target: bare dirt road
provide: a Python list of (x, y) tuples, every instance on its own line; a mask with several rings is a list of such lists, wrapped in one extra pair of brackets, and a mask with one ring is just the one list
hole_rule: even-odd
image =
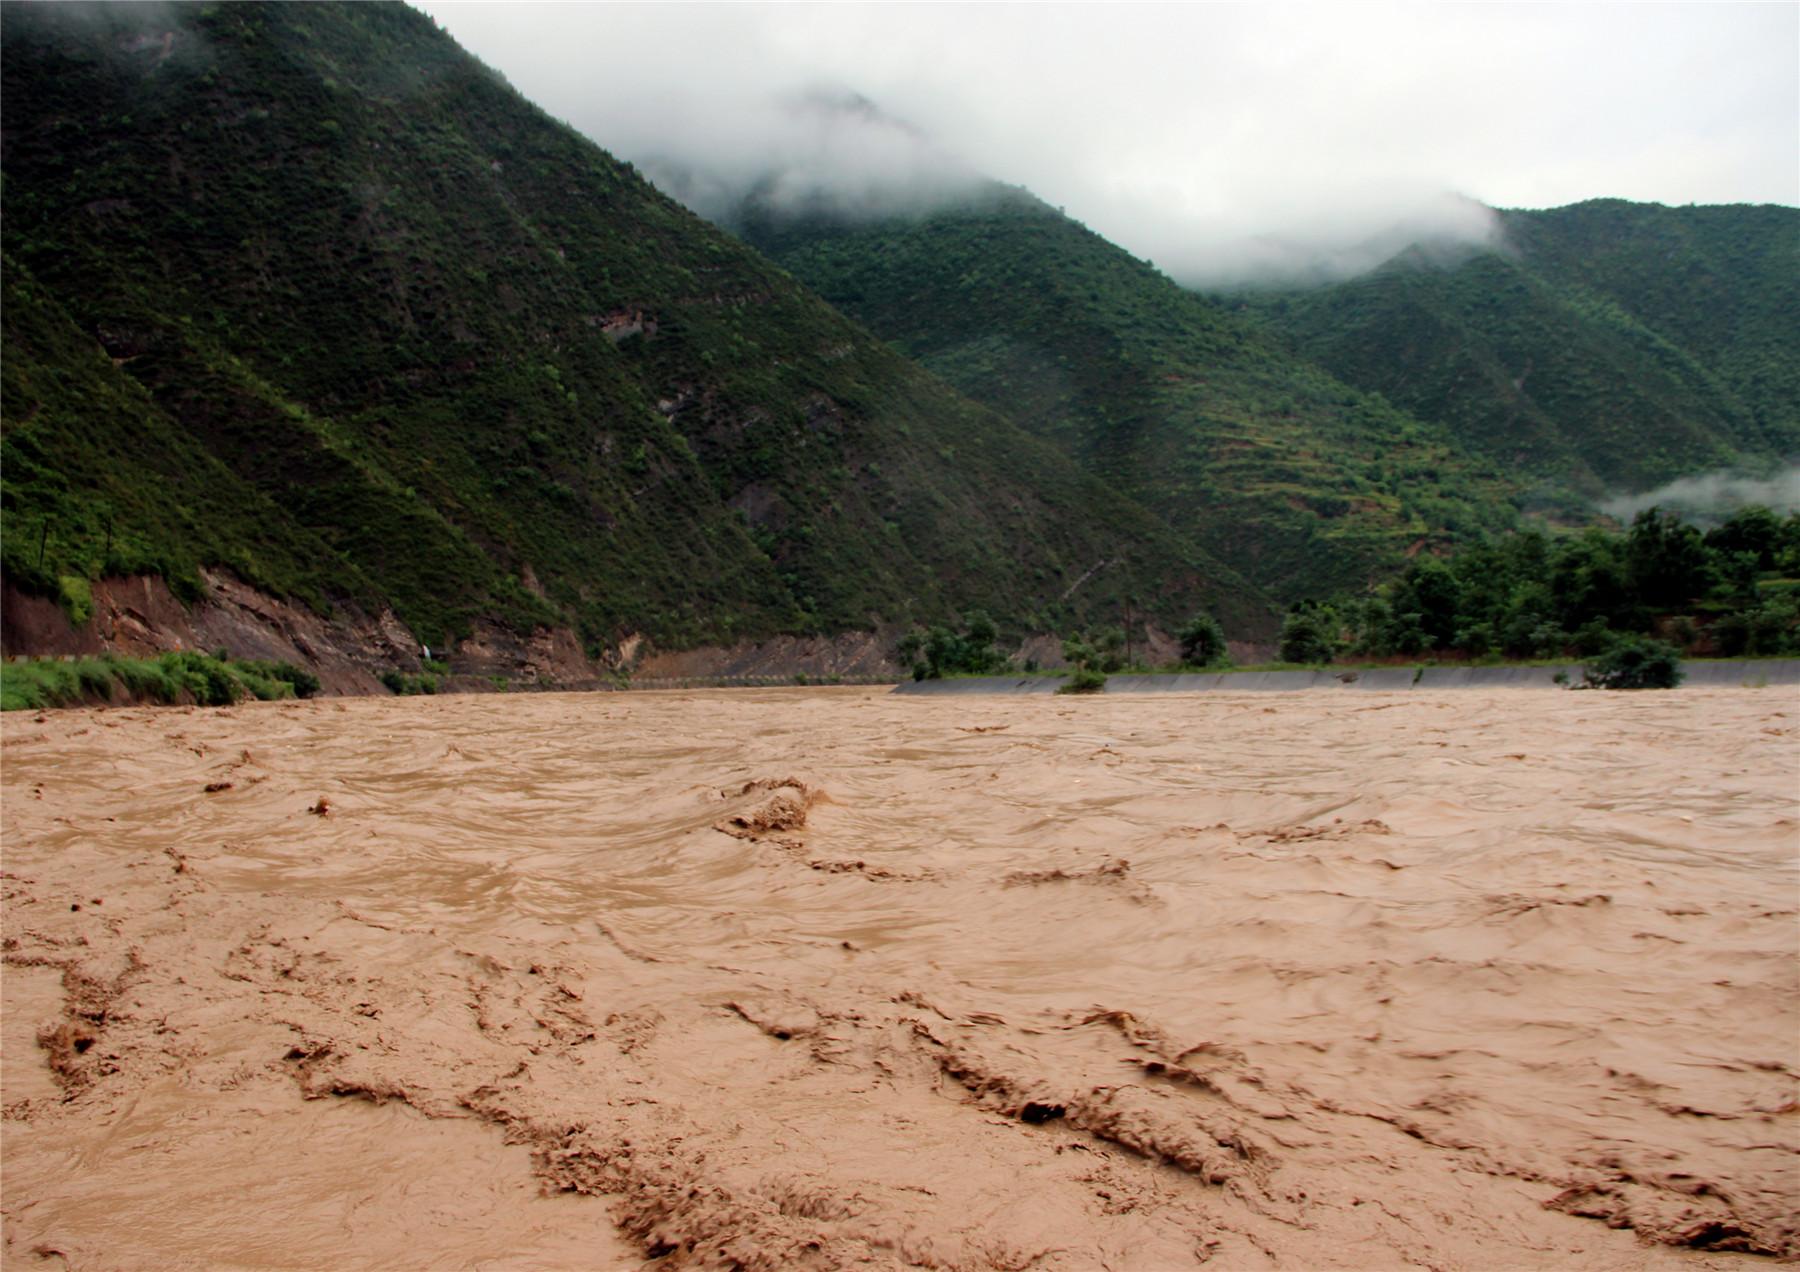
[(349, 700), (202, 710), (15, 713), (4, 720), (3, 1197), (7, 1268), (927, 1267), (932, 1268), (1739, 1268), (1800, 1254), (1800, 693), (1775, 688), (1636, 695), (1531, 691), (938, 700), (814, 690)]

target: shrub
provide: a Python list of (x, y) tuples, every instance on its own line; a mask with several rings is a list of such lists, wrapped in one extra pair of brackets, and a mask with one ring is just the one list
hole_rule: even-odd
[(947, 675), (978, 675), (1004, 672), (1008, 666), (1007, 659), (993, 646), (998, 634), (996, 626), (986, 614), (980, 611), (972, 611), (965, 616), (963, 633), (957, 633), (946, 627), (936, 626), (923, 634), (909, 633), (900, 640), (897, 651), (902, 660), (912, 661), (914, 679), (942, 678)]
[(407, 675), (395, 670), (381, 672), (379, 679), (394, 695), (407, 696), (436, 694), (439, 687), (438, 679), (431, 674)]
[(1282, 661), (1294, 663), (1328, 663), (1336, 656), (1336, 642), (1328, 628), (1326, 618), (1316, 610), (1303, 609), (1290, 612), (1284, 620), (1279, 639), (1279, 656)]
[(1099, 641), (1078, 638), (1064, 639), (1063, 652), (1073, 669), (1067, 681), (1056, 690), (1060, 694), (1094, 693), (1102, 691), (1106, 683), (1109, 662), (1115, 670), (1117, 663), (1116, 651), (1108, 649), (1106, 638), (1111, 633), (1102, 633)]
[(288, 683), (292, 688), (294, 696), (301, 698), (310, 698), (320, 692), (321, 684), (316, 675), (309, 671), (286, 662), (255, 664), (270, 678)]
[(172, 704), (188, 699), (200, 705), (221, 706), (239, 702), (247, 693), (265, 701), (315, 694), (320, 686), (312, 673), (285, 663), (231, 662), (214, 655), (178, 650), (152, 660), (109, 655), (70, 661), (36, 660), (5, 664), (0, 671), (0, 708), (11, 709), (72, 705), (87, 701), (113, 702), (121, 685), (130, 698)]
[(160, 664), (179, 687), (186, 690), (197, 704), (211, 706), (231, 705), (244, 696), (245, 688), (223, 661), (209, 655), (189, 652), (173, 652), (161, 656)]
[(1495, 634), (1490, 624), (1477, 622), (1458, 629), (1453, 640), (1454, 645), (1471, 658), (1482, 658), (1492, 651), (1496, 642)]
[(1195, 615), (1178, 633), (1182, 661), (1190, 666), (1207, 667), (1226, 661), (1227, 647), (1225, 635), (1221, 626), (1211, 615), (1202, 612)]
[(1123, 629), (1118, 627), (1108, 627), (1091, 633), (1086, 642), (1094, 652), (1089, 663), (1094, 669), (1106, 674), (1111, 674), (1122, 670), (1125, 665), (1124, 653), (1125, 637)]
[(293, 686), (287, 682), (268, 675), (256, 664), (246, 663), (236, 663), (230, 669), (244, 689), (257, 699), (263, 701), (290, 699), (295, 696)]
[(1065, 683), (1057, 688), (1057, 694), (1077, 694), (1102, 692), (1108, 679), (1104, 673), (1089, 667), (1079, 667), (1074, 670)]
[(88, 622), (93, 613), (91, 587), (87, 577), (64, 575), (58, 578), (58, 600), (72, 627), (79, 628)]
[(1604, 618), (1596, 617), (1583, 624), (1571, 635), (1570, 642), (1577, 654), (1583, 657), (1591, 658), (1605, 653), (1621, 638), (1609, 628)]
[(1618, 640), (1604, 653), (1584, 666), (1584, 677), (1589, 687), (1609, 689), (1675, 688), (1683, 678), (1678, 651), (1668, 644), (1646, 638), (1632, 637)]

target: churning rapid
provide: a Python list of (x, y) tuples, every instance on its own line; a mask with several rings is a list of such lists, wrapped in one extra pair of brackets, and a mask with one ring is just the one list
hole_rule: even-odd
[(1538, 690), (1006, 699), (896, 698), (873, 689), (321, 701), (196, 710), (15, 713), (4, 721), (4, 1230), (7, 1267), (731, 1267), (1126, 1268), (1723, 1268), (1800, 1254), (1796, 857), (1800, 700), (1790, 689), (1614, 694)]

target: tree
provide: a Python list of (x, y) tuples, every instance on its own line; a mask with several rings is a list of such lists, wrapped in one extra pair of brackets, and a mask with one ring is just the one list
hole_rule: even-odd
[(1597, 617), (1609, 624), (1628, 625), (1631, 607), (1625, 568), (1618, 539), (1593, 526), (1560, 544), (1551, 568), (1550, 590), (1559, 626), (1570, 631)]
[(1605, 653), (1584, 666), (1584, 677), (1589, 687), (1613, 689), (1675, 688), (1683, 678), (1678, 652), (1671, 645), (1641, 637), (1618, 640)]
[(1284, 620), (1279, 639), (1279, 655), (1282, 661), (1297, 663), (1327, 663), (1335, 657), (1336, 643), (1328, 615), (1315, 607), (1291, 611)]
[(1705, 593), (1711, 583), (1707, 550), (1700, 532), (1671, 514), (1666, 515), (1654, 506), (1636, 515), (1625, 544), (1626, 579), (1630, 588), (1639, 603), (1655, 611), (1676, 608)]
[(923, 634), (912, 632), (901, 638), (897, 651), (902, 658), (913, 660), (913, 677), (917, 680), (941, 678), (947, 675), (979, 675), (1005, 671), (1008, 660), (992, 645), (998, 634), (996, 624), (982, 611), (972, 611), (964, 616), (964, 631), (960, 634), (945, 626), (935, 626)]
[(1749, 506), (1740, 509), (1704, 536), (1706, 548), (1728, 556), (1746, 552), (1754, 555), (1754, 570), (1771, 571), (1776, 567), (1776, 554), (1782, 545), (1783, 529), (1781, 521), (1769, 508), (1762, 506)]
[(1178, 633), (1182, 661), (1190, 666), (1207, 667), (1227, 661), (1227, 643), (1222, 627), (1216, 619), (1203, 611), (1195, 615)]
[(1067, 681), (1056, 691), (1060, 694), (1094, 693), (1103, 691), (1107, 677), (1105, 667), (1109, 656), (1088, 640), (1077, 637), (1063, 640), (1063, 654), (1073, 669)]
[(1103, 673), (1110, 674), (1122, 670), (1125, 665), (1124, 653), (1125, 635), (1122, 628), (1108, 627), (1090, 633), (1086, 642), (1095, 652), (1095, 668)]
[(1463, 589), (1449, 565), (1436, 557), (1424, 556), (1414, 561), (1406, 570), (1394, 592), (1391, 602), (1395, 614), (1415, 614), (1429, 648), (1446, 648), (1453, 644), (1456, 636)]

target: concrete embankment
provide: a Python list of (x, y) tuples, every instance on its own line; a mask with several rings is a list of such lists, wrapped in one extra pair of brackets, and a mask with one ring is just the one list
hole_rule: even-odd
[[(1451, 688), (1551, 688), (1582, 685), (1583, 675), (1579, 663), (1561, 666), (1389, 667), (1369, 669), (1297, 670), (1109, 676), (1105, 688), (1106, 693), (1229, 692), (1291, 691), (1311, 689), (1352, 689), (1388, 691)], [(1800, 659), (1700, 662), (1683, 663), (1684, 686), (1729, 687), (1800, 686)], [(904, 682), (894, 692), (909, 694), (1011, 694), (1054, 693), (1065, 682), (1062, 676), (993, 676)]]

